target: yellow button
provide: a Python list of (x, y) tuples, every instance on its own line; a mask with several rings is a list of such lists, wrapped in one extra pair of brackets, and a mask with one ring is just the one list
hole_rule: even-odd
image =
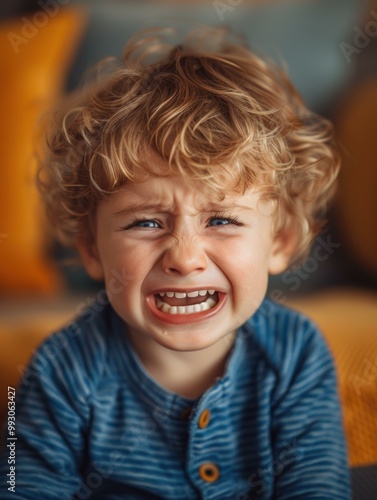
[(213, 482), (217, 480), (220, 476), (220, 472), (216, 464), (208, 462), (209, 463), (205, 463), (199, 467), (199, 474), (201, 478), (202, 479), (207, 482)]
[(207, 427), (209, 423), (211, 417), (211, 413), (209, 409), (205, 409), (201, 414), (199, 418), (198, 424), (199, 428), (203, 429)]

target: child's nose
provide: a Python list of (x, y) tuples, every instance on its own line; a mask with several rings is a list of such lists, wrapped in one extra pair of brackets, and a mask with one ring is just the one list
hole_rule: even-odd
[(187, 275), (196, 271), (204, 271), (208, 266), (206, 254), (199, 241), (191, 239), (176, 241), (165, 251), (162, 260), (163, 271), (168, 274), (174, 274)]

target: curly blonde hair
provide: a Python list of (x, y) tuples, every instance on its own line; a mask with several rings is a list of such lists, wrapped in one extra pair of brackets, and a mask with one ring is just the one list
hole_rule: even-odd
[[(284, 71), (272, 62), (261, 59), (239, 38), (235, 44), (223, 29), (206, 28), (191, 33), (182, 45), (167, 45), (161, 36), (146, 34), (134, 38), (127, 44), (123, 60), (104, 79), (72, 98), (68, 107), (60, 113), (48, 141), (49, 148), (39, 176), (39, 185), (51, 220), (61, 240), (68, 245), (75, 245), (77, 239), (91, 232), (93, 215), (100, 200), (127, 182), (138, 182), (150, 175), (180, 174), (190, 182), (199, 180), (220, 194), (234, 190), (244, 191), (254, 186), (261, 190), (265, 198), (276, 202), (276, 232), (282, 231), (288, 224), (294, 226), (299, 241), (293, 258), (304, 254), (323, 223), (323, 216), (332, 194), (339, 167), (339, 157), (333, 143), (333, 130), (330, 122), (308, 110)], [(166, 164), (166, 172), (157, 171), (155, 162), (149, 160), (150, 154), (158, 155)]]

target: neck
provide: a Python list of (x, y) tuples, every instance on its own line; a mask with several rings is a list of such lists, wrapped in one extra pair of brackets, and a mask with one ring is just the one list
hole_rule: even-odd
[(152, 339), (141, 338), (136, 332), (128, 331), (129, 337), (138, 355), (146, 370), (159, 385), (168, 390), (185, 397), (192, 399), (196, 399), (212, 386), (218, 378), (222, 377), (225, 371), (227, 361), (235, 339), (235, 333), (231, 333), (210, 347), (195, 351), (175, 351), (155, 343)]

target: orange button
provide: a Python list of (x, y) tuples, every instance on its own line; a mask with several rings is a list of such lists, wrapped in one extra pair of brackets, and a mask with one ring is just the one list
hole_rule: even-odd
[(213, 482), (217, 480), (220, 476), (220, 472), (216, 464), (208, 462), (204, 464), (199, 467), (199, 474), (201, 478), (202, 479), (207, 482)]
[(209, 423), (211, 417), (211, 413), (209, 409), (205, 409), (201, 414), (199, 418), (198, 424), (199, 428), (203, 429), (207, 427)]

